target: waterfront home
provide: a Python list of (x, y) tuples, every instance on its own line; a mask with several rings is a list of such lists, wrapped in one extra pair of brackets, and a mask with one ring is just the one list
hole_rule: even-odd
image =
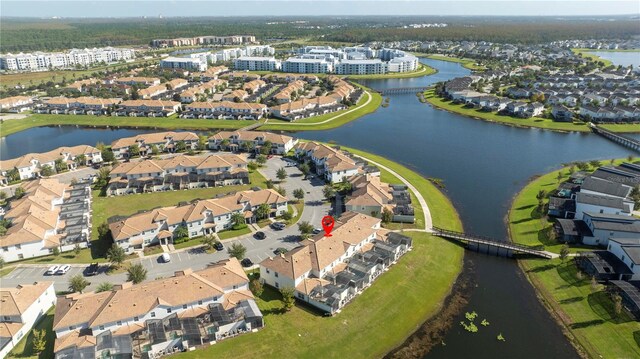
[(346, 109), (348, 107), (341, 103), (339, 97), (329, 96), (321, 96), (309, 99), (305, 98), (295, 101), (283, 103), (269, 108), (272, 115), (279, 118), (290, 121), (293, 121), (304, 118), (321, 115)]
[(336, 222), (331, 236), (327, 237), (322, 233), (316, 235), (312, 238), (302, 241), (300, 246), (286, 253), (263, 260), (260, 264), (260, 281), (277, 289), (288, 287), (295, 289), (295, 298), (330, 314), (337, 313), (358, 294), (372, 284), (374, 280), (411, 248), (412, 242), (410, 238), (398, 233), (390, 232), (380, 227), (380, 219), (355, 212), (345, 212)]
[(121, 163), (111, 170), (109, 175), (111, 179), (107, 188), (107, 194), (112, 195), (182, 189), (248, 184), (249, 178), (246, 159), (238, 155), (227, 155), (191, 156), (180, 155), (165, 159), (154, 159), (132, 162)]
[(583, 214), (587, 212), (622, 215), (631, 216), (631, 212), (633, 211), (634, 204), (633, 200), (629, 199), (589, 193), (583, 192), (579, 192), (575, 194), (575, 218), (583, 218)]
[(67, 97), (54, 97), (43, 101), (36, 109), (35, 112), (39, 113), (56, 114), (72, 114), (77, 115), (81, 114), (94, 115), (101, 115), (106, 114), (108, 109), (120, 103), (123, 99), (117, 98), (106, 99), (91, 97), (65, 98)]
[(611, 238), (607, 247), (607, 250), (618, 258), (628, 267), (630, 272), (632, 273), (630, 277), (622, 278), (620, 279), (631, 280), (640, 280), (640, 238)]
[(345, 210), (366, 214), (375, 217), (380, 218), (385, 209), (389, 211), (393, 214), (392, 221), (399, 222), (414, 223), (415, 219), (410, 195), (405, 185), (391, 185), (381, 182), (379, 175), (365, 174), (361, 175), (356, 175), (348, 179), (351, 184), (352, 191), (345, 199)]
[(57, 179), (41, 179), (22, 184), (25, 194), (22, 198), (12, 200), (4, 216), (11, 224), (7, 229), (6, 235), (0, 236), (0, 254), (5, 262), (9, 262), (52, 254), (54, 248), (64, 251), (72, 250), (76, 244), (82, 247), (86, 247), (89, 239), (91, 224), (90, 208), (91, 196), (89, 185), (85, 182), (74, 185), (61, 184)]
[(127, 100), (120, 103), (113, 115), (118, 116), (147, 117), (167, 117), (177, 112), (181, 106), (180, 102), (174, 101), (152, 100)]
[[(56, 161), (62, 162), (64, 169), (74, 170), (80, 165), (98, 164), (102, 162), (102, 158), (101, 151), (92, 146), (84, 145), (69, 147), (60, 147), (44, 153), (31, 153), (12, 159), (0, 161), (0, 175), (7, 177), (12, 170), (17, 170), (18, 178), (20, 180), (32, 179), (40, 176), (40, 172), (46, 165), (55, 172), (59, 170), (56, 167)], [(78, 163), (78, 158), (83, 159), (83, 163)]]
[(583, 181), (580, 187), (580, 192), (585, 193), (596, 194), (611, 197), (626, 199), (631, 195), (632, 187), (621, 183), (592, 176), (588, 176)]
[(17, 113), (32, 109), (33, 100), (31, 96), (14, 96), (12, 97), (8, 97), (0, 99), (0, 111), (5, 112), (15, 112)]
[(128, 282), (116, 285), (110, 290), (98, 293), (93, 292), (68, 294), (58, 298), (53, 324), (55, 336), (54, 353), (56, 359), (89, 357), (94, 358), (118, 357), (139, 358), (157, 358), (177, 352), (191, 350), (197, 347), (258, 330), (264, 326), (263, 317), (249, 288), (249, 279), (237, 259), (233, 258), (211, 264), (203, 270), (195, 271), (188, 269), (178, 271), (171, 277), (135, 284)]
[(186, 106), (184, 112), (180, 115), (184, 118), (204, 118), (227, 119), (235, 119), (258, 120), (264, 116), (267, 113), (268, 109), (266, 105), (259, 103), (238, 102), (230, 101), (222, 101), (220, 102), (194, 102)]
[(178, 142), (184, 142), (186, 149), (196, 149), (198, 144), (199, 136), (192, 132), (177, 132), (169, 131), (164, 132), (141, 134), (135, 136), (117, 139), (111, 143), (111, 149), (116, 159), (127, 158), (130, 146), (137, 146), (142, 157), (152, 152), (152, 147), (156, 146), (160, 152), (167, 152), (172, 153), (176, 151), (176, 146)]
[(305, 142), (295, 146), (295, 153), (298, 158), (310, 160), (314, 167), (317, 175), (332, 183), (337, 183), (347, 179), (352, 176), (358, 174), (360, 166), (351, 158), (338, 149), (333, 148), (324, 144), (319, 144), (315, 142)]
[(124, 219), (108, 224), (115, 244), (121, 246), (127, 253), (131, 253), (135, 250), (141, 250), (150, 245), (157, 244), (165, 245), (172, 244), (176, 230), (180, 227), (186, 228), (188, 237), (192, 238), (211, 234), (230, 229), (234, 224), (232, 220), (232, 215), (238, 213), (243, 215), (246, 222), (253, 223), (257, 221), (257, 210), (260, 205), (265, 204), (269, 207), (269, 217), (278, 217), (287, 211), (288, 200), (271, 189), (242, 191), (226, 196), (203, 200), (198, 200), (189, 204), (159, 208), (146, 212), (136, 214)]
[(2, 312), (0, 318), (0, 358), (5, 358), (17, 344), (29, 334), (35, 323), (39, 321), (52, 306), (56, 304), (56, 294), (54, 289), (53, 282), (37, 282), (29, 284), (22, 284), (15, 287), (4, 287), (0, 288), (0, 295), (2, 298)]
[(555, 121), (562, 122), (572, 122), (573, 120), (573, 111), (562, 105), (554, 105), (551, 112), (552, 116)]
[[(228, 149), (233, 151), (253, 149), (258, 152), (266, 143), (270, 144), (270, 154), (286, 155), (298, 143), (298, 139), (286, 135), (260, 131), (221, 131), (209, 137), (208, 142), (208, 148), (211, 150), (224, 150)], [(227, 148), (223, 148), (223, 140), (228, 142)]]

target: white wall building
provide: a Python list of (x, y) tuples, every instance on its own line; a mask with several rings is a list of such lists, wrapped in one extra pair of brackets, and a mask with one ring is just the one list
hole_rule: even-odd
[(0, 69), (11, 71), (43, 71), (55, 68), (71, 68), (78, 65), (87, 66), (99, 63), (111, 63), (135, 58), (135, 53), (134, 49), (105, 47), (106, 48), (80, 49), (72, 49), (65, 52), (48, 53), (44, 52), (25, 53), (13, 54), (9, 53), (0, 55)]
[(243, 71), (247, 70), (252, 71), (279, 71), (281, 68), (281, 61), (276, 59), (273, 57), (263, 57), (247, 56), (243, 56), (238, 58), (233, 61), (235, 70)]
[(207, 62), (198, 57), (167, 57), (167, 58), (160, 60), (160, 68), (181, 69), (192, 71), (197, 71), (202, 72), (207, 70)]
[(609, 242), (607, 249), (624, 263), (630, 270), (633, 273), (628, 280), (640, 280), (640, 238), (612, 238)]
[(333, 63), (330, 62), (323, 58), (311, 58), (291, 57), (282, 63), (282, 71), (290, 73), (328, 73), (333, 72), (334, 68)]

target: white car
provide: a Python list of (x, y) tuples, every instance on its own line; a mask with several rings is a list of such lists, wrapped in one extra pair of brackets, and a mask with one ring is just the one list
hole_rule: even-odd
[(56, 274), (56, 273), (60, 267), (61, 266), (56, 265), (52, 265), (54, 266), (49, 267), (47, 271), (44, 273), (47, 275), (52, 275)]
[(69, 265), (63, 265), (59, 267), (56, 273), (56, 274), (61, 275), (63, 275), (67, 273), (71, 268), (71, 266)]
[(161, 256), (162, 262), (167, 263), (169, 263), (171, 260), (171, 258), (169, 254), (167, 253), (163, 253)]

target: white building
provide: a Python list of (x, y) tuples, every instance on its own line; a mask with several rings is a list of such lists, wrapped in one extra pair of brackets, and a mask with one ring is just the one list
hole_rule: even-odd
[(273, 57), (262, 57), (246, 56), (242, 56), (233, 61), (235, 69), (243, 71), (247, 70), (252, 71), (279, 71), (281, 68), (281, 61), (276, 59)]
[(102, 162), (101, 151), (92, 146), (84, 145), (69, 147), (62, 147), (43, 153), (30, 153), (17, 158), (0, 161), (0, 175), (7, 176), (11, 170), (17, 170), (19, 175), (20, 180), (32, 179), (38, 177), (43, 167), (48, 166), (55, 172), (55, 164), (56, 160), (60, 160), (65, 164), (66, 169), (75, 170), (78, 164), (76, 160), (80, 156), (84, 156), (85, 163), (88, 165), (93, 164), (98, 164)]
[(198, 57), (167, 57), (167, 58), (160, 60), (160, 68), (181, 69), (192, 71), (197, 71), (202, 72), (207, 70), (207, 62)]
[(611, 239), (626, 238), (636, 238), (640, 239), (640, 219), (630, 216), (610, 214), (605, 214), (586, 212), (583, 216), (583, 220), (591, 232), (591, 235), (587, 235), (583, 236), (583, 244), (590, 245), (607, 246)]
[(312, 58), (290, 57), (286, 61), (282, 63), (282, 71), (290, 73), (328, 73), (333, 72), (334, 68), (333, 63), (328, 61), (324, 58)]
[(640, 238), (612, 238), (609, 242), (607, 249), (624, 263), (630, 270), (633, 273), (628, 280), (640, 280)]
[(359, 166), (349, 157), (338, 150), (324, 144), (320, 144), (313, 142), (306, 142), (295, 146), (296, 156), (310, 159), (314, 164), (316, 168), (316, 173), (327, 181), (333, 183), (338, 183), (352, 176), (358, 174)]
[(2, 297), (2, 302), (0, 324), (0, 358), (5, 358), (15, 345), (29, 333), (33, 326), (52, 306), (56, 304), (56, 294), (54, 289), (53, 282), (37, 282), (32, 284), (20, 285), (16, 287), (6, 288), (0, 288), (0, 294)]
[(413, 56), (405, 56), (403, 57), (396, 57), (390, 60), (387, 65), (387, 72), (406, 72), (417, 71), (419, 62), (417, 57)]
[(135, 58), (135, 53), (134, 49), (105, 47), (106, 48), (80, 49), (72, 49), (65, 52), (48, 53), (44, 52), (25, 53), (13, 54), (9, 53), (0, 55), (0, 69), (11, 71), (43, 71), (55, 68), (72, 68), (78, 66), (88, 66), (100, 63), (111, 63)]
[(635, 203), (631, 200), (583, 192), (576, 193), (575, 201), (576, 205), (575, 218), (582, 219), (585, 212), (608, 214), (631, 216), (632, 211)]
[(335, 74), (346, 75), (356, 75), (379, 74), (385, 74), (387, 71), (387, 64), (378, 59), (368, 59), (364, 60), (343, 60), (336, 64), (335, 69)]
[(223, 141), (227, 140), (231, 149), (234, 150), (242, 149), (250, 143), (250, 147), (257, 150), (268, 142), (271, 144), (271, 153), (282, 155), (286, 154), (298, 143), (298, 139), (286, 135), (260, 131), (242, 131), (221, 131), (208, 138), (208, 148), (211, 150), (220, 150)]

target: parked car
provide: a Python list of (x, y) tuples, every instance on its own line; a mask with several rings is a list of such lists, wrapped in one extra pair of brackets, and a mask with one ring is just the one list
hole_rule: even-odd
[(255, 238), (261, 240), (265, 239), (266, 237), (265, 233), (261, 231), (259, 231), (254, 234), (254, 236)]
[(314, 234), (318, 234), (322, 232), (323, 230), (320, 228), (314, 228), (312, 233)]
[(286, 228), (286, 224), (285, 224), (282, 222), (275, 222), (271, 224), (272, 229), (281, 230), (285, 228)]
[(220, 242), (216, 242), (214, 245), (214, 247), (216, 250), (217, 251), (222, 251), (224, 248), (223, 244)]
[(253, 265), (253, 263), (249, 258), (245, 258), (241, 261), (241, 265), (244, 267), (249, 267)]
[(56, 272), (56, 274), (61, 275), (63, 275), (67, 273), (71, 268), (71, 266), (69, 265), (61, 265)]
[(97, 262), (90, 264), (85, 270), (85, 275), (88, 276), (93, 276), (97, 274), (99, 269), (99, 264)]
[(171, 258), (169, 254), (168, 253), (164, 253), (161, 255), (161, 259), (163, 263), (169, 263), (171, 260)]
[(54, 265), (50, 267), (49, 267), (47, 271), (44, 273), (47, 275), (52, 275), (56, 274), (58, 270), (61, 267), (58, 265)]

